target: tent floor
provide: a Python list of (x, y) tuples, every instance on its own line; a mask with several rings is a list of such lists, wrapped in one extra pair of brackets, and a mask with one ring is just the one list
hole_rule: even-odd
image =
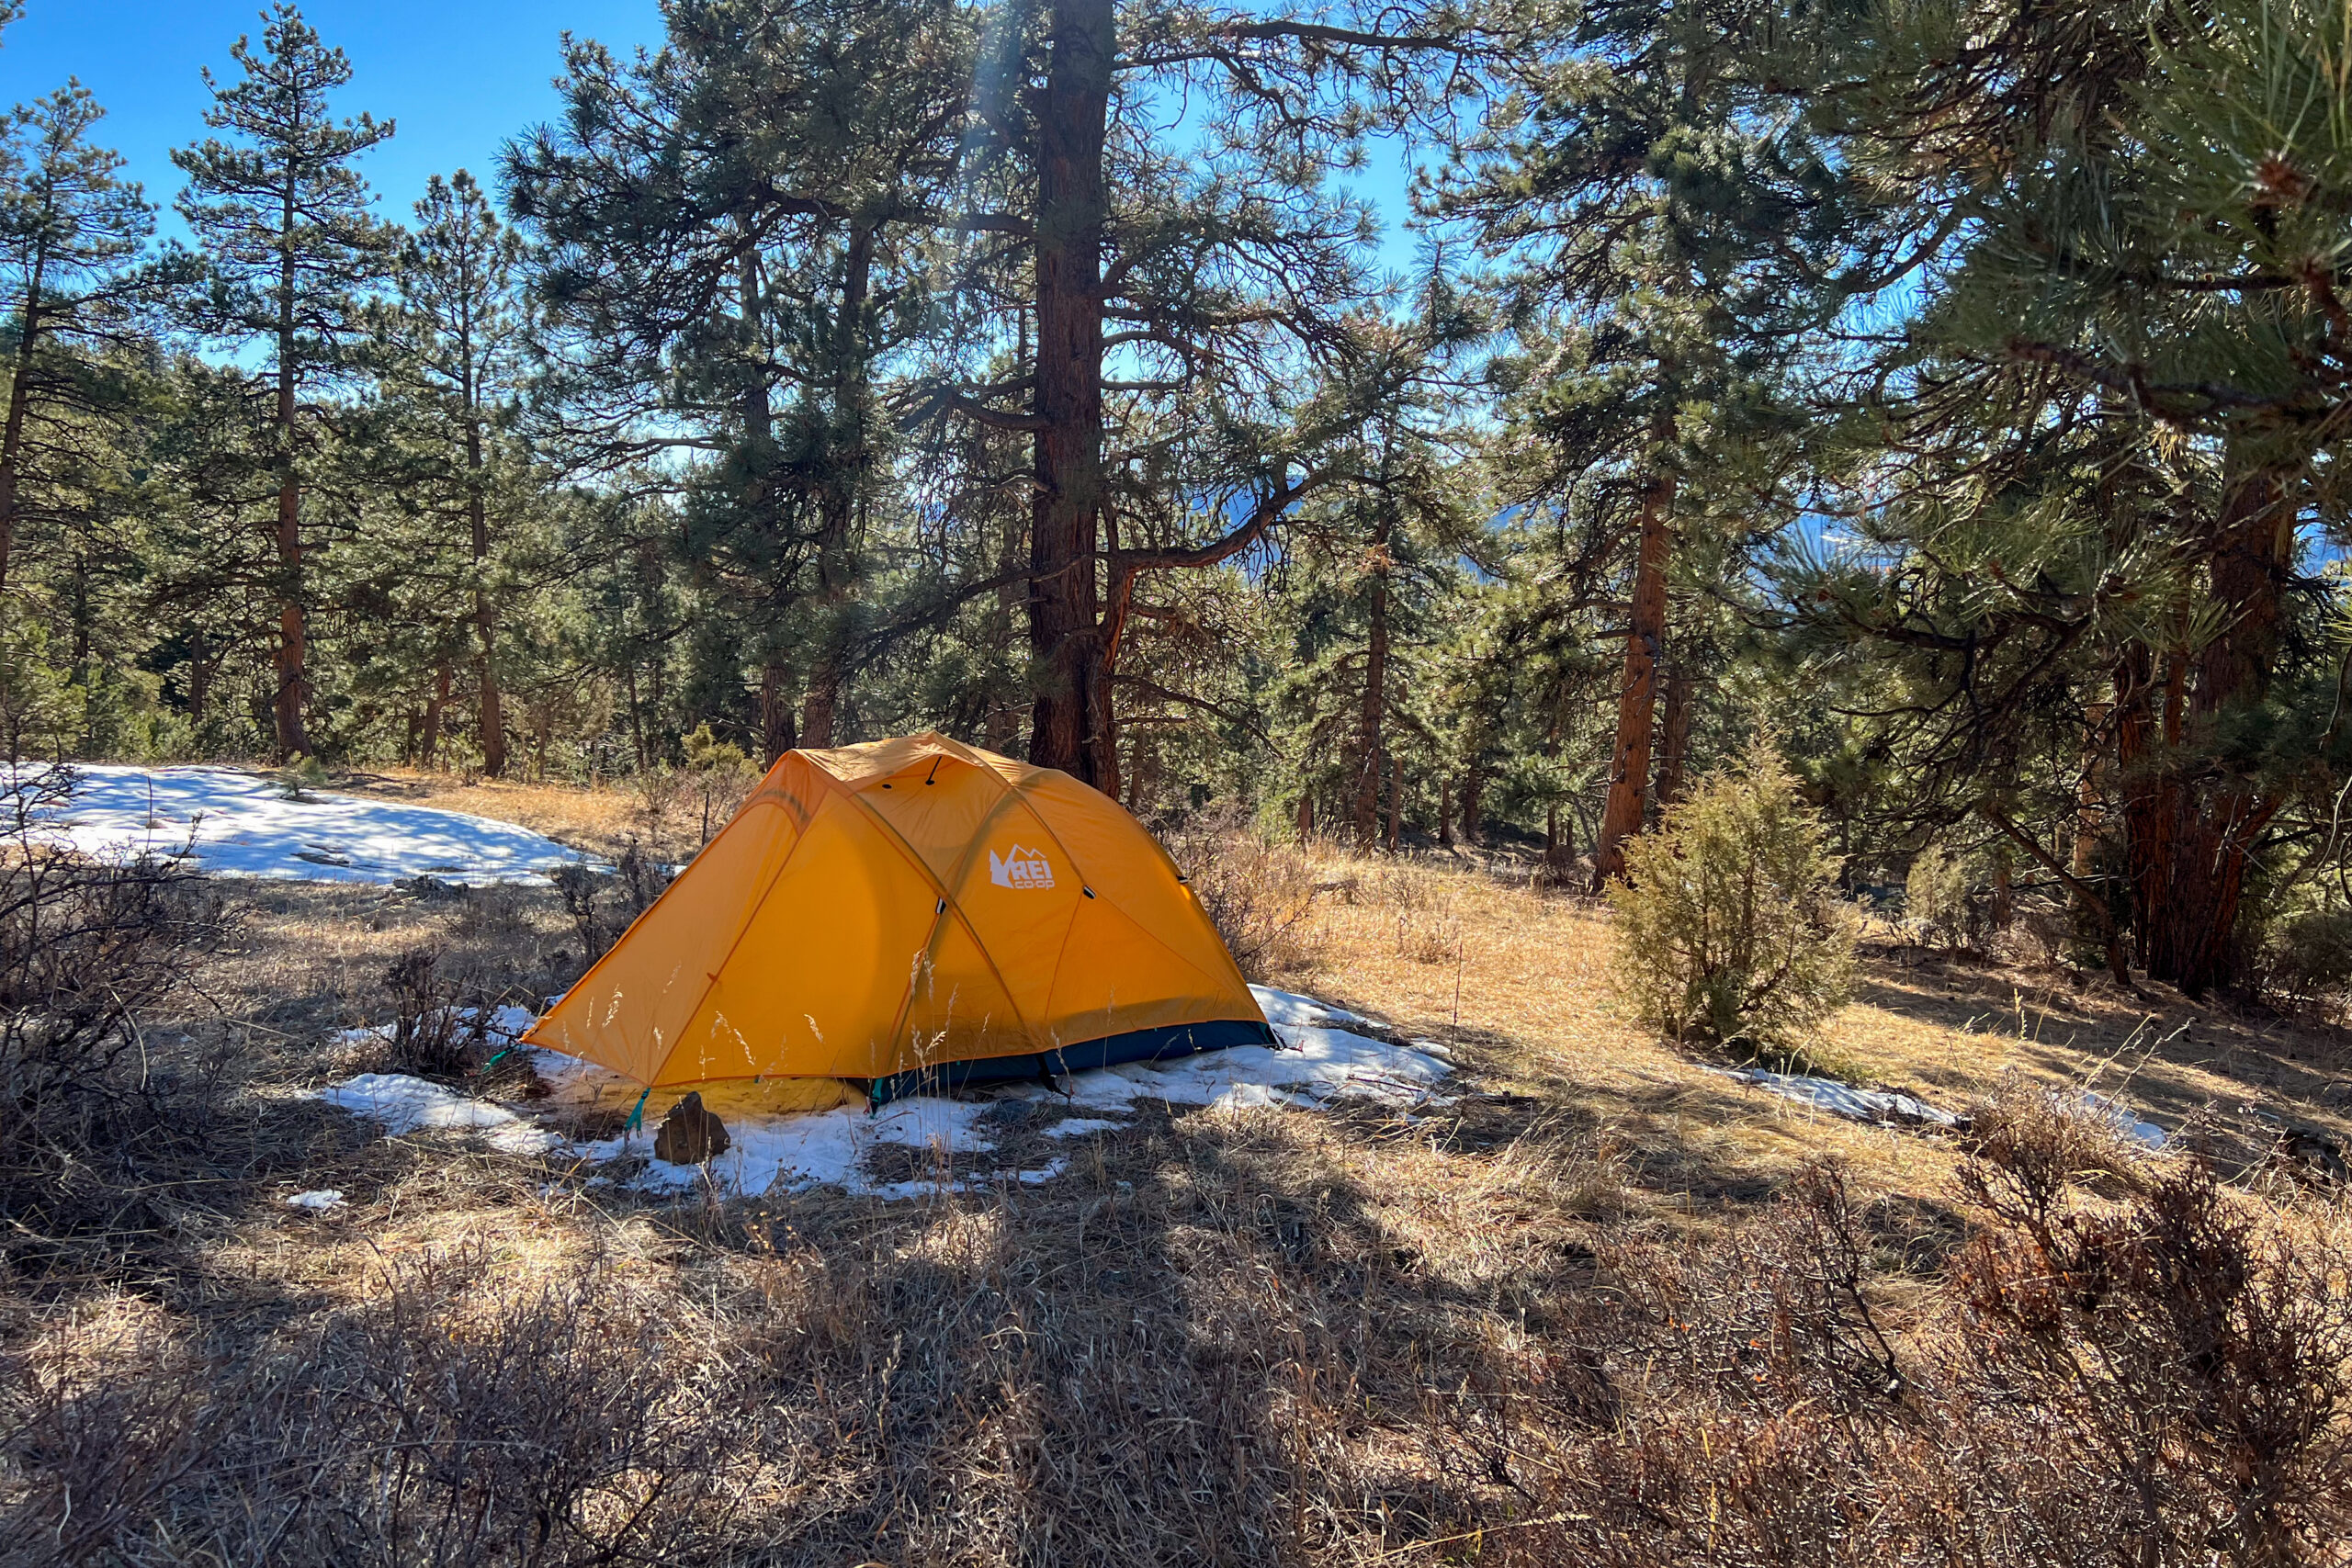
[(990, 1082), (1044, 1079), (1126, 1063), (1171, 1060), (1209, 1051), (1251, 1045), (1272, 1045), (1278, 1043), (1269, 1025), (1257, 1020), (1229, 1020), (1175, 1025), (1125, 1032), (1062, 1046), (1050, 1051), (936, 1064), (871, 1080), (863, 1086), (875, 1107), (909, 1096)]

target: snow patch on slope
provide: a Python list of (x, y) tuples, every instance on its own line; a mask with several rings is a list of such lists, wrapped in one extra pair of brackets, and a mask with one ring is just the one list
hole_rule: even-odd
[(438, 808), (322, 792), (292, 801), (274, 780), (232, 769), (198, 766), (155, 768), (77, 763), (72, 795), (57, 808), (45, 812), (39, 829), (51, 840), (100, 859), (152, 855), (183, 860), (205, 874), (234, 877), (389, 884), (426, 876), (469, 886), (544, 880), (548, 872), (583, 857), (551, 840), (513, 824)]
[(1959, 1117), (1901, 1092), (1862, 1089), (1838, 1080), (1813, 1076), (1780, 1074), (1754, 1067), (1732, 1070), (1725, 1076), (1768, 1091), (1849, 1120), (1880, 1124), (1955, 1126)]

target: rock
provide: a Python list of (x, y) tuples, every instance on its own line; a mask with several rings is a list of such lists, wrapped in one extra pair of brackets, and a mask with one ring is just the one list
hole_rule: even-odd
[(698, 1091), (690, 1091), (671, 1109), (657, 1131), (653, 1147), (656, 1158), (675, 1165), (699, 1164), (724, 1153), (731, 1146), (731, 1139), (719, 1118), (705, 1108)]

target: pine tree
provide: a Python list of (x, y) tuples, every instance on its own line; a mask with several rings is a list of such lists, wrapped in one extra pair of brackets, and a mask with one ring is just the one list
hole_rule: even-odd
[[(399, 402), (405, 436), (418, 446), (424, 468), (413, 491), (427, 497), (436, 530), (455, 523), (462, 527), (465, 564), (457, 575), (468, 595), (478, 738), (485, 773), (499, 777), (506, 768), (507, 733), (502, 702), (498, 646), (501, 599), (496, 502), (514, 503), (513, 484), (501, 485), (523, 460), (508, 434), (520, 412), (530, 349), (528, 317), (520, 293), (525, 254), (519, 236), (502, 224), (473, 176), (462, 170), (447, 180), (432, 175), (397, 262), (398, 308), (389, 313), (383, 378), (387, 392)], [(438, 732), (438, 709), (420, 739), (429, 766)], [(435, 669), (435, 690), (446, 702), (447, 661)]]
[(394, 132), (391, 121), (334, 118), (328, 96), (351, 80), (351, 67), (341, 51), (327, 48), (293, 5), (279, 3), (268, 14), (260, 51), (242, 36), (231, 51), (243, 74), (226, 85), (205, 73), (215, 98), (204, 122), (232, 139), (213, 137), (172, 153), (188, 183), (176, 207), (212, 264), (214, 285), (195, 308), (199, 331), (219, 341), (266, 345), (275, 399), (277, 497), (271, 528), (277, 566), (278, 625), (273, 709), (276, 748), (283, 757), (312, 750), (306, 722), (309, 593), (306, 584), (302, 504), (309, 446), (302, 396), (345, 371), (358, 336), (367, 286), (382, 275), (390, 245), (386, 230), (371, 214), (372, 194), (352, 162)]
[[(1724, 457), (1786, 425), (1777, 384), (1847, 296), (1876, 277), (1868, 204), (1829, 158), (1820, 129), (1796, 104), (1812, 59), (1801, 45), (1823, 21), (1771, 0), (1724, 9), (1568, 2), (1498, 7), (1498, 28), (1517, 42), (1500, 60), (1498, 103), (1476, 135), (1463, 140), (1430, 197), (1438, 212), (1474, 222), (1485, 247), (1504, 260), (1519, 349), (1502, 367), (1518, 440), (1518, 502), (1581, 512), (1592, 542), (1570, 603), (1621, 603), (1623, 648), (1606, 804), (1594, 855), (1597, 882), (1623, 875), (1623, 844), (1650, 816), (1661, 672), (1668, 668), (1668, 595), (1678, 536), (1740, 488)], [(1605, 590), (1594, 571), (1623, 581)]]
[[(1815, 631), (1894, 661), (1895, 739), (1922, 795), (1979, 814), (2064, 885), (2114, 952), (2122, 927), (2149, 974), (2198, 993), (2236, 974), (2238, 914), (2272, 844), (2324, 820), (2346, 752), (2317, 645), (2335, 597), (2330, 583), (2300, 569), (2304, 530), (2345, 527), (2339, 446), (2351, 351), (2336, 259), (2346, 246), (2352, 134), (2339, 108), (2347, 60), (2337, 11), (2278, 0), (2233, 0), (2203, 9), (2086, 7), (2059, 17), (1995, 6), (1962, 13), (1893, 12), (1874, 57), (1894, 66), (1857, 86), (1849, 154), (1858, 166), (1903, 171), (1922, 209), (1952, 208), (1955, 185), (1975, 186), (1908, 340), (1883, 358), (1882, 434), (1864, 438), (1851, 494), (1859, 527), (1902, 564), (1894, 571), (1828, 562), (1790, 585)], [(2098, 863), (2034, 831), (2035, 820), (2120, 826), (2120, 909), (2075, 874)]]
[(88, 134), (104, 114), (87, 91), (76, 82), (14, 114), (8, 128), (5, 187), (0, 186), (0, 286), (6, 288), (14, 329), (5, 422), (0, 422), (0, 587), (6, 586), (27, 504), (27, 479), (74, 440), (74, 426), (121, 397), (95, 361), (138, 342), (134, 308), (148, 282), (131, 266), (153, 230), (153, 215), (137, 185), (121, 180), (122, 157), (89, 142)]

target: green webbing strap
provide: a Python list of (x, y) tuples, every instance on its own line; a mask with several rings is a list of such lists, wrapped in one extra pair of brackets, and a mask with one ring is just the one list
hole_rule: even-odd
[(481, 1070), (486, 1072), (505, 1056), (513, 1053), (515, 1047), (511, 1044), (494, 1055), (484, 1063)]
[(650, 1093), (650, 1085), (641, 1093), (625, 1124), (624, 1134), (641, 1129), (644, 1107)]

